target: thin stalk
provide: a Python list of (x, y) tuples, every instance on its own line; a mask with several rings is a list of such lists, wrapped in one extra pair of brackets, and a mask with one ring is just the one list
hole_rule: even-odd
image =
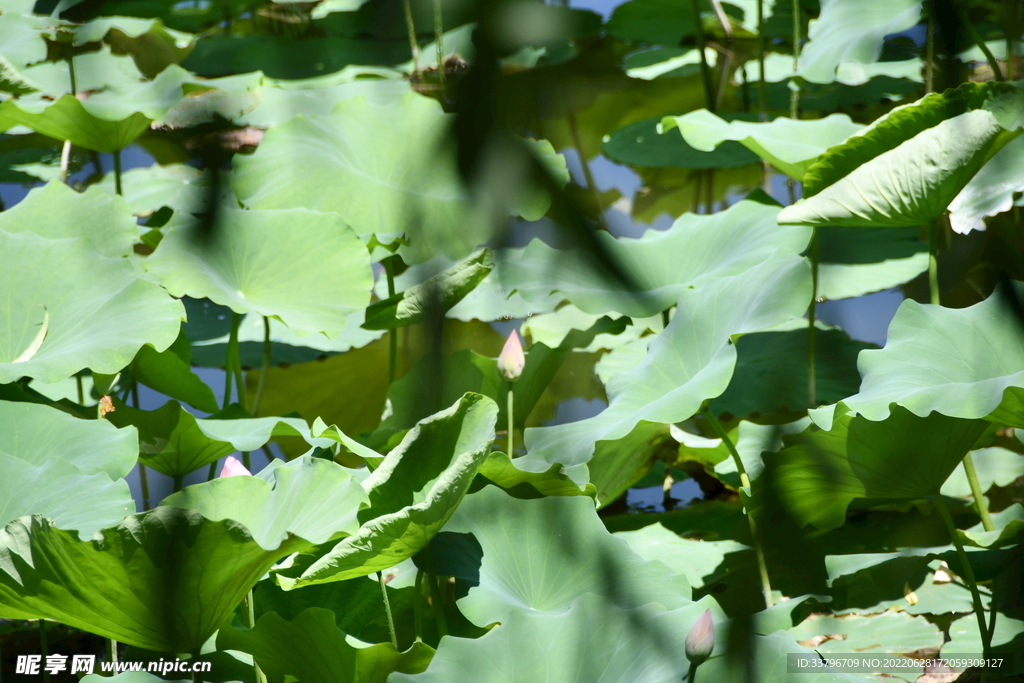
[(990, 515), (988, 508), (987, 501), (981, 487), (971, 454), (967, 453), (962, 462), (975, 502), (976, 511), (981, 519), (985, 531), (994, 531), (995, 527)]
[[(239, 329), (242, 318), (241, 314), (233, 311), (232, 322), (226, 354), (226, 374), (234, 376), (236, 401), (245, 409), (245, 391), (241, 368), (239, 346)], [(229, 393), (226, 386), (224, 405), (225, 409), (229, 404)]]
[(929, 9), (929, 17), (927, 25), (926, 46), (925, 81), (926, 95), (934, 92), (934, 11), (934, 2)]
[(173, 492), (177, 492), (182, 489), (183, 477), (181, 476), (175, 476), (173, 479)]
[(983, 605), (971, 565), (958, 535), (950, 513), (941, 495), (936, 495), (934, 498), (961, 563), (963, 567), (964, 577), (967, 582), (971, 593), (975, 611), (979, 626), (982, 639), (984, 658), (990, 658), (991, 640), (989, 630), (986, 625)]
[(69, 70), (70, 86), (72, 95), (77, 95), (77, 81), (74, 60), (73, 49), (69, 44), (66, 60), (68, 64)]
[(142, 462), (139, 462), (139, 476), (144, 510), (147, 511), (150, 509), (150, 503), (147, 468)]
[(817, 407), (816, 391), (815, 342), (816, 307), (818, 295), (819, 267), (819, 244), (818, 227), (813, 227), (809, 253), (812, 269), (812, 296), (808, 311), (807, 367), (808, 377), (808, 407), (813, 408)]
[[(747, 517), (755, 547), (764, 601), (767, 608), (773, 607), (774, 603), (764, 553), (753, 517), (748, 512)], [(726, 446), (733, 459), (740, 477), (742, 487), (750, 489), (751, 484), (741, 459), (735, 446), (727, 433), (709, 409), (704, 409), (703, 414)]]
[(930, 303), (934, 305), (941, 305), (941, 297), (938, 280), (937, 251), (938, 253), (938, 224), (936, 220), (930, 225), (929, 242), (929, 256), (928, 271), (930, 298)]
[(761, 122), (767, 122), (767, 89), (765, 77), (765, 56), (764, 33), (764, 0), (757, 0), (757, 59), (759, 67), (758, 98), (758, 104), (760, 115)]
[[(245, 597), (245, 602), (247, 622), (246, 625), (249, 630), (252, 630), (255, 626), (254, 593), (251, 589)], [(253, 663), (256, 679), (256, 683), (267, 683), (267, 679), (254, 658)]]
[(706, 108), (713, 112), (715, 111), (715, 97), (711, 74), (705, 51), (705, 40), (700, 13), (700, 4), (699, 0), (691, 0), (691, 6), (694, 19), (695, 30), (696, 46), (700, 56), (701, 74), (705, 96)]
[(254, 398), (252, 413), (254, 415), (258, 415), (259, 408), (266, 381), (266, 377), (269, 370), (271, 359), (270, 324), (268, 318), (263, 316), (264, 332), (262, 355), (261, 370)]
[(514, 396), (513, 383), (508, 381), (507, 414), (508, 438), (507, 437), (508, 447), (507, 451), (509, 459), (515, 456), (513, 450), (514, 442)]
[(799, 69), (800, 37), (800, 15), (799, 0), (793, 0), (793, 79), (790, 85), (795, 87), (790, 87), (790, 118), (796, 121), (799, 117), (799, 88), (796, 80)]
[(448, 635), (448, 630), (446, 620), (442, 610), (439, 595), (439, 591), (436, 584), (437, 577), (432, 574), (428, 574), (427, 581), (435, 622), (439, 634), (441, 637)]
[[(39, 619), (38, 622), (40, 645), (41, 653), (44, 664), (48, 656), (48, 647), (45, 619)], [(49, 671), (44, 667), (42, 672), (44, 683), (49, 683), (50, 679)]]
[(689, 665), (687, 676), (687, 683), (694, 683), (697, 666), (696, 664), (691, 662)]
[(113, 639), (109, 639), (107, 642), (107, 649), (108, 661), (114, 664), (118, 663), (117, 641)]
[(62, 147), (60, 166), (60, 181), (66, 184), (67, 182), (72, 144), (70, 140), (65, 140)]
[(84, 395), (83, 378), (79, 373), (76, 377), (76, 383), (78, 403), (84, 405)]
[(386, 590), (386, 584), (384, 580), (382, 572), (378, 571), (377, 574), (378, 582), (380, 587), (385, 608), (391, 643), (398, 650), (398, 645), (396, 632), (393, 618)]
[(581, 165), (588, 188), (594, 197), (597, 214), (598, 223), (602, 228), (606, 228), (605, 219), (601, 206), (601, 198), (587, 160), (585, 154), (574, 111), (569, 111), (567, 118), (575, 147), (578, 153)]
[[(969, 18), (965, 10), (961, 9), (959, 13), (961, 21), (967, 30), (968, 34), (972, 40), (979, 48), (985, 56), (987, 61), (992, 69), (995, 80), (1003, 82), (1004, 78), (996, 58), (986, 44), (983, 38), (978, 32)], [(1012, 53), (1007, 55), (1012, 58)]]
[[(389, 332), (389, 385), (395, 382), (396, 375), (398, 348), (398, 332), (397, 328), (392, 328)], [(393, 259), (397, 257), (392, 256), (383, 260), (384, 269), (387, 281), (388, 293), (389, 298), (396, 295), (395, 287)]]
[(215, 478), (218, 461), (215, 461), (209, 465), (207, 481), (211, 481)]
[(410, 0), (404, 0), (404, 11), (405, 19), (413, 62), (413, 78), (419, 76), (420, 51), (417, 39), (416, 30)]
[(250, 452), (246, 451), (247, 452), (242, 452), (242, 463), (246, 470), (251, 471), (251, 467)]
[(440, 85), (443, 92), (445, 85), (444, 62), (443, 29), (442, 0), (434, 0), (434, 27), (438, 66), (438, 76)]
[(122, 180), (122, 169), (120, 149), (113, 154), (113, 159), (115, 179), (115, 186), (116, 194), (123, 195)]
[(260, 448), (266, 456), (268, 460), (268, 464), (272, 463), (276, 459), (273, 453), (269, 447), (269, 444), (265, 444)]
[(413, 612), (414, 612), (414, 634), (416, 642), (422, 642), (422, 585), (424, 573), (421, 569), (417, 569), (414, 587)]

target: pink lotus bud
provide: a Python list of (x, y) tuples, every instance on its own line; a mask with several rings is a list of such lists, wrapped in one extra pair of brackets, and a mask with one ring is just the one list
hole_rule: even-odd
[(695, 665), (699, 665), (709, 658), (714, 648), (715, 637), (714, 632), (714, 626), (710, 610), (706, 610), (690, 630), (685, 642), (685, 653), (688, 660)]
[(236, 458), (229, 456), (226, 460), (219, 476), (219, 478), (235, 476), (251, 476), (251, 472)]
[(519, 379), (524, 368), (525, 364), (525, 356), (517, 333), (514, 329), (505, 344), (498, 359), (497, 364), (498, 369), (503, 378), (508, 381), (513, 382)]

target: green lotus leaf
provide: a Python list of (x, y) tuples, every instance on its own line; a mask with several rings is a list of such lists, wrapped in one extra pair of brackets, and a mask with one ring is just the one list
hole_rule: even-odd
[(692, 587), (697, 588), (704, 586), (707, 577), (713, 577), (727, 554), (749, 551), (751, 547), (729, 540), (708, 542), (686, 539), (665, 528), (661, 523), (657, 522), (639, 530), (615, 533), (615, 536), (626, 541), (632, 550), (646, 560), (651, 561), (658, 560), (667, 565), (677, 573), (685, 576)]
[[(788, 632), (798, 641), (815, 639), (815, 648), (823, 653), (863, 653), (867, 655), (897, 655), (913, 653), (922, 650), (937, 649), (943, 646), (944, 634), (937, 626), (929, 622), (923, 617), (911, 615), (905, 612), (893, 612), (887, 611), (880, 614), (867, 616), (853, 615), (842, 616), (826, 615), (813, 615)], [(814, 636), (832, 636), (818, 643)], [(914, 678), (923, 674), (923, 665)]]
[(210, 522), (194, 511), (164, 506), (143, 514), (129, 517), (118, 526), (102, 530), (90, 541), (79, 540), (78, 533), (60, 530), (39, 516), (25, 517), (7, 524), (0, 534), (0, 547), (6, 560), (0, 568), (0, 611), (4, 618), (25, 619), (45, 618), (131, 645), (159, 652), (189, 652), (198, 650), (233, 611), (245, 595), (277, 560), (311, 546), (299, 537), (291, 537), (272, 550), (263, 549), (243, 526), (233, 521)]
[(629, 291), (595, 269), (591, 261), (581, 252), (555, 249), (538, 240), (531, 241), (519, 263), (507, 263), (502, 268), (503, 284), (507, 290), (515, 289), (526, 301), (541, 301), (556, 291), (586, 313), (601, 315), (612, 311), (639, 318), (655, 315), (670, 308), (682, 292), (719, 278), (737, 275), (762, 262), (779, 248), (800, 253), (806, 246), (811, 233), (792, 231), (777, 224), (778, 207), (747, 200), (739, 202), (725, 211), (708, 216), (688, 214), (681, 217), (666, 231), (648, 230), (640, 239), (614, 238), (603, 231), (596, 236), (610, 255), (637, 286), (640, 291)]
[[(177, 212), (188, 214), (202, 211), (211, 190), (210, 173), (185, 164), (171, 164), (164, 166), (156, 164), (125, 171), (122, 175), (123, 196), (136, 216), (149, 216), (165, 206)], [(108, 173), (99, 185), (111, 194), (115, 194), (115, 179), (113, 173)]]
[(133, 379), (167, 396), (181, 400), (204, 412), (214, 413), (219, 410), (216, 398), (211, 388), (191, 370), (191, 346), (183, 329), (174, 343), (162, 352), (158, 352), (150, 345), (143, 346), (132, 362), (131, 369)]
[[(972, 614), (958, 619), (949, 625), (948, 632), (951, 639), (941, 647), (944, 654), (976, 654), (980, 655), (984, 652), (977, 618)], [(995, 620), (995, 626), (991, 639), (994, 656), (1005, 656), (1018, 651), (1022, 640), (1024, 640), (1024, 621), (1012, 617), (1000, 611)], [(1020, 663), (1012, 664), (1019, 669)]]
[(166, 28), (159, 19), (146, 19), (124, 16), (103, 16), (75, 27), (74, 45), (79, 46), (94, 42), (104, 41), (117, 48), (120, 53), (130, 54), (138, 67), (147, 77), (153, 77), (162, 72), (168, 65), (180, 63), (188, 54), (194, 45), (196, 36)]
[(631, 371), (614, 376), (607, 387), (610, 403), (606, 410), (592, 418), (558, 426), (527, 430), (525, 435), (528, 453), (518, 465), (527, 470), (546, 470), (554, 461), (563, 464), (574, 479), (586, 480), (585, 464), (591, 457), (597, 442), (617, 439), (627, 435), (640, 421), (675, 423), (687, 419), (698, 411), (705, 400), (719, 396), (727, 387), (737, 359), (736, 346), (729, 341), (732, 335), (761, 331), (802, 315), (810, 296), (809, 265), (800, 257), (780, 250), (740, 275), (716, 280), (697, 289), (681, 291), (673, 320), (665, 330), (651, 341), (646, 361)]
[(309, 437), (308, 427), (303, 420), (295, 418), (220, 419), (216, 416), (204, 419), (197, 419), (176, 401), (169, 401), (155, 411), (138, 410), (115, 400), (116, 410), (107, 416), (109, 421), (119, 426), (131, 425), (138, 429), (139, 458), (142, 463), (170, 477), (182, 477), (190, 472), (210, 464), (235, 451), (252, 451), (260, 448), (274, 436), (298, 436)]
[[(110, 255), (121, 247), (117, 206), (128, 208), (118, 199), (106, 207), (95, 192), (54, 203), (44, 211), (36, 198), (22, 211), (5, 212), (0, 219), (0, 253), (5, 254), (5, 267), (0, 270), (0, 299), (7, 301), (4, 339), (0, 341), (0, 382), (10, 382), (27, 375), (48, 383), (60, 382), (86, 367), (103, 374), (115, 374), (127, 365), (146, 342), (158, 350), (166, 349), (176, 338), (185, 309), (157, 285), (139, 278), (130, 260)], [(87, 224), (69, 216), (60, 228), (50, 228), (52, 212), (70, 212), (72, 206), (82, 209), (91, 219)], [(49, 199), (70, 191), (50, 188), (37, 192)], [(93, 219), (99, 221), (95, 239), (87, 237)]]
[(393, 566), (421, 550), (448, 520), (458, 506), (488, 454), (493, 436), (498, 407), (490, 399), (478, 394), (467, 394), (451, 407), (419, 422), (363, 483), (370, 500), (370, 507), (359, 514), (360, 528), (356, 533), (345, 539), (303, 571), (297, 580), (278, 574), (278, 582), (287, 590), (303, 586), (360, 577)]
[[(1024, 474), (1024, 457), (1005, 448), (993, 447), (980, 449), (971, 453), (981, 490), (986, 493), (992, 486), (1006, 486)], [(973, 495), (963, 468), (957, 468), (942, 486), (941, 491), (943, 495), (954, 497), (965, 497)]]
[[(670, 0), (632, 0), (616, 6), (605, 26), (605, 30), (614, 37), (633, 42), (661, 45), (677, 45), (682, 38), (693, 35), (696, 24), (689, 5), (681, 7)], [(725, 12), (733, 18), (744, 17), (750, 21), (753, 7), (749, 2), (743, 9), (744, 0), (734, 2), (724, 3)], [(712, 8), (711, 3), (701, 0), (701, 12), (710, 12)]]
[(984, 218), (1010, 210), (1014, 205), (1014, 195), (1024, 190), (1024, 137), (1019, 137), (1010, 142), (991, 158), (964, 187), (949, 205), (949, 217), (952, 230), (965, 235), (972, 230), (985, 230)]
[(562, 472), (560, 466), (555, 465), (546, 472), (536, 473), (523, 471), (516, 467), (512, 458), (498, 450), (490, 453), (477, 474), (512, 495), (526, 494), (522, 497), (555, 496), (595, 496), (598, 492), (592, 484), (588, 484), (582, 488)]
[(422, 282), (388, 298), (372, 304), (367, 308), (363, 327), (370, 330), (391, 329), (420, 322), (434, 309), (446, 312), (455, 306), (481, 282), (495, 268), (492, 252), (485, 248)]
[(850, 298), (891, 288), (910, 281), (928, 268), (927, 245), (919, 238), (919, 228), (895, 228), (886, 230), (858, 227), (830, 227), (819, 231), (819, 269), (818, 296), (827, 300)]
[(108, 120), (94, 116), (79, 99), (68, 93), (40, 112), (22, 110), (12, 99), (0, 105), (0, 128), (7, 129), (17, 125), (23, 125), (47, 136), (61, 140), (70, 140), (73, 145), (99, 152), (114, 154), (125, 148), (150, 126), (151, 120), (138, 111), (123, 118)]
[[(759, 479), (765, 468), (762, 454), (777, 451), (781, 448), (783, 435), (799, 433), (804, 430), (810, 422), (806, 417), (794, 422), (776, 425), (762, 425), (742, 419), (728, 434), (735, 446), (749, 478), (753, 482)], [(741, 480), (734, 460), (722, 440), (702, 437), (673, 426), (670, 434), (680, 442), (679, 455), (680, 462), (695, 461), (704, 466), (705, 471), (735, 490), (740, 490)]]
[(710, 152), (725, 141), (737, 141), (784, 173), (801, 181), (811, 164), (827, 149), (858, 133), (864, 127), (852, 122), (846, 114), (833, 114), (822, 119), (801, 121), (780, 117), (769, 123), (757, 123), (738, 120), (729, 122), (703, 109), (680, 116), (667, 116), (662, 119), (660, 131), (664, 134), (677, 127), (684, 140), (695, 149)]
[[(533, 315), (526, 320), (521, 327), (521, 333), (535, 343), (539, 342), (551, 347), (559, 346), (573, 330), (584, 331), (589, 329), (599, 321), (601, 316), (587, 314), (571, 304), (567, 304), (554, 311)], [(587, 352), (595, 352), (601, 350), (614, 350), (632, 342), (648, 332), (661, 332), (664, 326), (660, 314), (646, 318), (633, 319), (631, 324), (618, 334), (598, 334), (591, 343), (580, 350)]]
[(303, 456), (285, 464), (278, 459), (254, 476), (222, 477), (178, 491), (162, 501), (161, 505), (196, 511), (209, 521), (233, 520), (248, 529), (253, 540), (266, 550), (273, 550), (294, 534), (314, 544), (320, 544), (340, 535), (350, 535), (358, 529), (357, 512), (368, 503), (367, 494), (349, 471), (331, 461)]
[(799, 75), (806, 80), (815, 83), (832, 83), (835, 79), (836, 69), (844, 60), (869, 64), (880, 58), (885, 37), (912, 28), (920, 20), (922, 4), (921, 0), (867, 0), (854, 4), (846, 3), (841, 0), (822, 0), (820, 16), (808, 23), (808, 41), (801, 50)]
[(984, 548), (996, 548), (1019, 543), (1020, 532), (1024, 530), (1024, 507), (1018, 502), (1003, 510), (992, 515), (992, 521), (995, 527), (993, 531), (986, 531), (982, 522), (967, 530), (957, 530), (958, 535), (965, 546), (972, 546)]
[[(239, 313), (253, 312), (276, 317), (295, 331), (324, 332), (334, 336), (344, 329), (347, 315), (366, 306), (372, 286), (372, 274), (368, 253), (358, 236), (335, 215), (299, 209), (254, 211), (226, 209), (218, 214), (220, 222), (208, 239), (203, 237), (201, 225), (195, 224), (168, 231), (155, 252), (144, 261), (144, 267), (158, 277), (162, 285), (175, 295), (210, 299)], [(301, 233), (293, 228), (301, 223)]]
[(700, 169), (726, 169), (758, 163), (758, 156), (736, 141), (727, 141), (711, 151), (696, 150), (679, 136), (660, 136), (656, 128), (661, 119), (657, 117), (633, 123), (612, 133), (602, 145), (602, 152), (613, 160), (635, 166), (656, 168), (665, 167)]
[(587, 464), (590, 482), (596, 489), (598, 506), (602, 507), (614, 502), (629, 488), (637, 484), (659, 461), (656, 456), (670, 454), (675, 446), (669, 436), (669, 428), (664, 424), (641, 421), (625, 436), (619, 439), (599, 442), (595, 448), (593, 456)]
[[(631, 550), (625, 541), (613, 537), (603, 526), (592, 501), (585, 497), (560, 497), (519, 500), (496, 488), (488, 487), (467, 497), (431, 547), (435, 562), (443, 561), (451, 565), (437, 571), (467, 582), (468, 593), (457, 600), (459, 610), (478, 627), (506, 621), (513, 612), (523, 609), (539, 612), (560, 612), (570, 607), (575, 600), (588, 592), (600, 595), (627, 609), (654, 602), (672, 609), (691, 604), (691, 589), (685, 578), (658, 561), (645, 560)], [(442, 553), (445, 542), (454, 542), (453, 535), (472, 534), (480, 549), (475, 553)]]
[(415, 642), (407, 652), (398, 652), (391, 643), (354, 646), (348, 642), (346, 634), (336, 627), (334, 612), (312, 606), (289, 622), (275, 613), (265, 614), (251, 630), (244, 633), (230, 628), (221, 629), (217, 637), (218, 647), (250, 653), (262, 670), (276, 680), (288, 675), (309, 683), (384, 683), (392, 672), (416, 674), (425, 670), (434, 653), (433, 649), (421, 642)]
[[(952, 309), (905, 300), (890, 324), (884, 349), (863, 351), (858, 360), (858, 368), (863, 378), (859, 393), (843, 400), (848, 409), (871, 420), (881, 420), (890, 414), (890, 404), (897, 404), (922, 417), (932, 412), (959, 418), (985, 418), (1024, 428), (1024, 334), (1011, 311), (997, 294), (977, 304), (961, 309)], [(833, 406), (812, 411), (812, 418), (824, 429), (830, 429)], [(934, 372), (937, 367), (943, 368), (942, 374)]]
[(831, 186), (865, 164), (945, 121), (975, 110), (991, 111), (1006, 130), (1012, 130), (1020, 125), (1022, 90), (1009, 84), (989, 82), (985, 83), (966, 83), (957, 88), (931, 94), (912, 103), (895, 108), (840, 144), (838, 143), (819, 157), (807, 171), (804, 180), (805, 197), (810, 197)]
[[(452, 258), (462, 258), (489, 237), (470, 207), (468, 195), (444, 141), (450, 119), (435, 101), (410, 93), (394, 106), (377, 106), (362, 98), (340, 102), (330, 116), (293, 119), (269, 130), (256, 153), (237, 162), (232, 184), (241, 202), (254, 209), (305, 208), (336, 213), (361, 233), (386, 233), (400, 225), (419, 226), (409, 228), (418, 258), (411, 261), (422, 261), (434, 247)], [(336, 190), (326, 194), (317, 189), (327, 183)]]
[[(864, 86), (877, 77), (886, 82), (901, 80), (922, 83), (923, 60), (918, 57), (896, 61), (889, 61), (864, 63), (853, 61), (842, 61), (834, 69), (834, 83), (850, 86)], [(765, 56), (765, 66), (766, 82), (773, 83), (787, 81), (793, 77), (793, 55), (778, 53), (770, 53)], [(806, 99), (810, 94), (812, 101), (818, 91), (835, 93), (840, 91), (835, 88), (824, 88), (813, 84), (802, 84), (800, 107), (805, 108)], [(757, 61), (751, 61), (745, 65), (748, 83), (753, 83), (759, 80), (760, 69)]]
[[(77, 91), (83, 93), (83, 102), (96, 94), (109, 90), (133, 89), (140, 86), (144, 78), (131, 57), (114, 54), (111, 48), (105, 45), (98, 50), (75, 55), (74, 60)], [(39, 91), (17, 99), (20, 110), (38, 114), (64, 95), (72, 94), (70, 69), (66, 58), (55, 61), (45, 61), (28, 66), (22, 72), (37, 85)], [(120, 109), (123, 117), (136, 110), (122, 102)], [(99, 99), (110, 101), (109, 95)], [(85, 107), (92, 111), (91, 103)], [(99, 110), (100, 118), (113, 118), (103, 116)]]
[(987, 427), (986, 421), (957, 419), (934, 413), (921, 418), (902, 407), (896, 406), (885, 420), (877, 422), (847, 414), (836, 417), (829, 432), (813, 424), (800, 434), (784, 437), (785, 449), (766, 457), (766, 463), (773, 475), (773, 482), (794, 519), (801, 526), (812, 524), (818, 528), (833, 529), (843, 525), (848, 504), (856, 498), (885, 498), (912, 499), (938, 495), (942, 485)]
[(0, 400), (0, 454), (17, 458), (37, 467), (44, 466), (50, 458), (57, 457), (74, 465), (85, 475), (104, 474), (111, 480), (124, 479), (134, 466), (138, 455), (137, 436), (134, 429), (118, 429), (105, 420), (82, 420), (50, 407), (32, 403), (16, 403)]
[(779, 217), (780, 222), (808, 225), (828, 225), (878, 227), (917, 226), (938, 219), (973, 176), (992, 156), (1016, 135), (1005, 130), (994, 115), (987, 111), (977, 110), (949, 119), (923, 132), (892, 150), (882, 154), (822, 191), (783, 210)]

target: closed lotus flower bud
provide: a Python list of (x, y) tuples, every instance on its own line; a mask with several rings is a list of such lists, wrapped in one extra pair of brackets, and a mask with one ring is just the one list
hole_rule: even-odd
[(519, 379), (524, 368), (525, 364), (525, 355), (517, 333), (514, 329), (502, 349), (497, 362), (498, 369), (503, 378), (510, 382), (513, 382)]
[(235, 476), (251, 476), (251, 472), (237, 459), (229, 456), (226, 460), (219, 476), (221, 478)]
[(709, 658), (714, 648), (714, 626), (710, 610), (706, 610), (691, 629), (685, 641), (685, 653), (688, 660), (695, 665), (699, 665)]

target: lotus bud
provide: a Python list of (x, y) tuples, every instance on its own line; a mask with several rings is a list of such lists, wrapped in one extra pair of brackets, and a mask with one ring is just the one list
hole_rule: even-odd
[(714, 626), (710, 610), (706, 610), (690, 630), (685, 642), (685, 653), (688, 660), (695, 665), (699, 665), (709, 658), (714, 648)]
[(218, 478), (237, 476), (251, 476), (251, 472), (236, 458), (229, 456), (226, 460)]
[(519, 379), (525, 366), (525, 355), (517, 333), (514, 329), (502, 349), (497, 362), (498, 369), (503, 378), (510, 382), (513, 382)]

